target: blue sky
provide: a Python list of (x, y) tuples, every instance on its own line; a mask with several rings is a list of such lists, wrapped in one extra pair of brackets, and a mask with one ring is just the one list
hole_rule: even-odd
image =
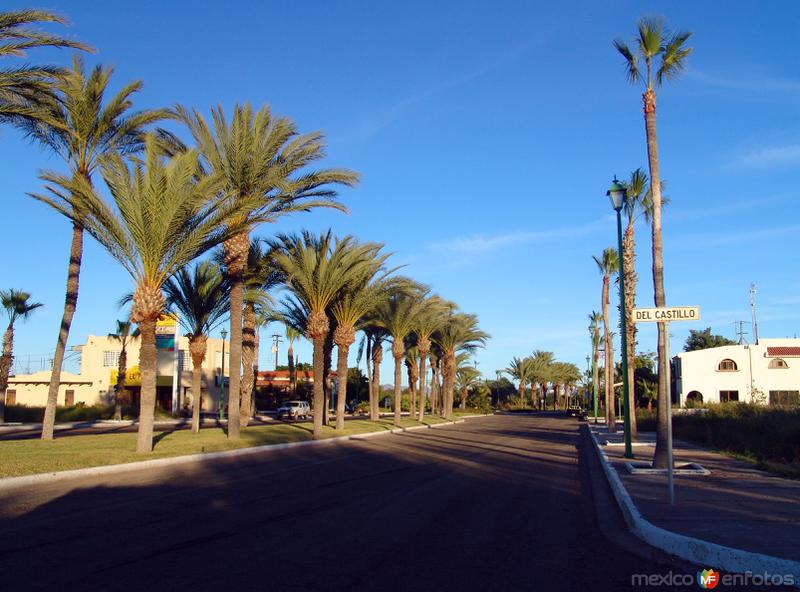
[[(291, 117), (303, 131), (323, 129), (329, 144), (327, 164), (352, 168), (363, 174), (362, 184), (340, 196), (352, 213), (317, 212), (293, 216), (256, 232), (263, 236), (310, 227), (382, 242), (406, 272), (479, 317), (492, 339), (478, 357), (481, 371), (491, 377), (512, 358), (542, 348), (583, 367), (589, 351), (588, 314), (600, 306), (601, 278), (591, 257), (616, 242), (613, 213), (604, 194), (614, 173), (623, 177), (646, 162), (640, 87), (628, 85), (621, 59), (610, 44), (616, 36), (630, 41), (640, 15), (663, 14), (669, 27), (692, 30), (694, 52), (684, 75), (658, 92), (660, 166), (672, 203), (664, 213), (666, 295), (669, 305), (700, 305), (704, 319), (696, 325), (673, 323), (671, 348), (679, 351), (690, 328), (712, 327), (715, 332), (734, 337), (733, 321), (750, 319), (748, 287), (757, 281), (760, 337), (794, 336), (800, 328), (800, 280), (793, 246), (800, 231), (800, 41), (800, 9), (795, 2), (441, 2), (231, 2), (221, 11), (217, 2), (107, 2), (101, 12), (93, 2), (48, 2), (47, 7), (68, 15), (73, 25), (65, 32), (98, 48), (86, 61), (115, 65), (115, 88), (135, 78), (145, 81), (137, 106), (150, 107), (183, 103), (205, 110), (219, 102), (229, 111), (236, 100), (270, 104), (275, 112)], [(3, 128), (0, 143), (6, 223), (0, 238), (0, 286), (25, 289), (46, 306), (16, 330), (16, 350), (23, 363), (31, 355), (33, 371), (54, 346), (62, 308), (70, 230), (66, 221), (24, 195), (39, 188), (38, 169), (64, 169), (61, 161)], [(70, 337), (70, 345), (113, 329), (118, 298), (131, 288), (129, 278), (91, 239), (87, 239), (78, 309)], [(637, 225), (639, 306), (652, 306), (649, 229)], [(640, 350), (655, 350), (655, 326), (640, 331)], [(40, 51), (31, 60), (68, 62), (68, 52)], [(261, 368), (270, 368), (268, 347), (263, 347)], [(310, 361), (310, 347), (299, 346), (300, 359)]]

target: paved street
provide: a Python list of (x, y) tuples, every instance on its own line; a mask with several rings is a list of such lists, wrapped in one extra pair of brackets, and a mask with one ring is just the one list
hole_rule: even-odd
[(493, 416), (447, 427), (315, 447), (260, 454), (248, 457), (59, 483), (0, 493), (0, 569), (4, 590), (427, 590), (630, 590), (630, 574), (666, 571), (617, 548), (602, 536), (595, 522), (588, 472), (582, 459), (578, 422), (564, 417)]

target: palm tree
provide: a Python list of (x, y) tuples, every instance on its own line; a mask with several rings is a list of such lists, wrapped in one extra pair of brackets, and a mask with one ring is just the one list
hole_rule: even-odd
[[(348, 283), (344, 286), (331, 305), (330, 310), (337, 326), (333, 333), (333, 341), (338, 349), (337, 369), (336, 426), (336, 430), (343, 430), (346, 396), (349, 349), (355, 341), (356, 325), (369, 313), (377, 308), (385, 298), (390, 285), (387, 280), (387, 272), (383, 267), (390, 254), (380, 252), (383, 246), (379, 244), (368, 244), (370, 248), (363, 251), (363, 259), (358, 265), (353, 267)], [(396, 402), (396, 423), (399, 423), (399, 407)], [(395, 373), (397, 378), (399, 371), (399, 365)]]
[(481, 382), (480, 377), (480, 372), (474, 366), (460, 366), (456, 372), (456, 388), (461, 396), (460, 407), (462, 410), (466, 409), (466, 403), (469, 390), (474, 388)]
[(302, 236), (280, 235), (275, 243), (275, 260), (286, 275), (287, 285), (292, 295), (283, 308), (292, 307), (306, 311), (305, 335), (313, 342), (313, 366), (314, 370), (313, 403), (314, 437), (319, 438), (322, 434), (324, 398), (323, 386), (324, 376), (324, 347), (330, 331), (328, 309), (344, 287), (363, 270), (364, 263), (374, 252), (374, 244), (359, 245), (351, 236), (336, 240), (329, 231), (317, 237), (305, 232)]
[[(63, 72), (62, 68), (46, 65), (23, 65), (0, 69), (0, 122), (25, 120), (32, 121), (47, 120), (47, 111), (42, 109), (42, 105), (52, 100), (52, 84)], [(28, 50), (43, 47), (68, 48), (91, 51), (89, 47), (81, 43), (32, 28), (30, 24), (45, 22), (67, 25), (68, 21), (60, 15), (50, 11), (38, 9), (22, 9), (0, 13), (0, 58), (23, 57)]]
[[(156, 361), (155, 324), (167, 305), (161, 290), (169, 278), (192, 260), (220, 244), (251, 221), (246, 213), (252, 202), (232, 204), (221, 191), (217, 178), (203, 175), (197, 153), (188, 151), (166, 160), (155, 138), (149, 134), (145, 141), (145, 158), (134, 162), (131, 168), (118, 154), (105, 159), (100, 170), (117, 208), (112, 208), (98, 196), (88, 181), (82, 177), (61, 177), (57, 187), (48, 187), (53, 196), (35, 196), (67, 216), (77, 216), (87, 231), (130, 273), (135, 285), (130, 319), (139, 325), (142, 338), (140, 361), (142, 379), (137, 452), (152, 452), (153, 421), (156, 389)], [(233, 225), (231, 220), (240, 220), (239, 224)]]
[(507, 374), (513, 379), (519, 381), (519, 396), (520, 406), (523, 410), (525, 406), (525, 386), (527, 382), (532, 379), (532, 374), (531, 359), (514, 357), (511, 361), (510, 366), (502, 371)]
[[(663, 277), (663, 248), (661, 214), (662, 202), (656, 126), (656, 94), (654, 88), (680, 75), (693, 48), (684, 46), (692, 33), (684, 31), (670, 33), (664, 29), (663, 19), (646, 17), (638, 22), (638, 31), (633, 52), (622, 40), (614, 40), (614, 46), (624, 58), (630, 83), (644, 82), (645, 91), (642, 96), (644, 107), (647, 146), (652, 198), (652, 268), (655, 306), (666, 306)], [(668, 367), (668, 338), (666, 325), (658, 322), (658, 411), (657, 438), (653, 461), (653, 467), (665, 468), (668, 461), (667, 437), (668, 425), (667, 411), (669, 388), (667, 381)], [(644, 72), (640, 69), (643, 61)], [(660, 59), (658, 64), (653, 63)]]
[(399, 426), (401, 418), (401, 405), (402, 399), (401, 380), (402, 364), (406, 354), (406, 340), (413, 330), (416, 322), (416, 317), (422, 307), (427, 288), (408, 280), (402, 280), (386, 293), (383, 301), (377, 309), (375, 323), (386, 330), (392, 338), (392, 354), (394, 361), (394, 424)]
[(8, 325), (3, 337), (3, 348), (0, 357), (0, 423), (5, 422), (5, 409), (6, 393), (10, 371), (13, 361), (13, 347), (14, 325), (17, 320), (26, 320), (34, 310), (44, 305), (40, 303), (29, 302), (30, 294), (26, 292), (10, 289), (8, 290), (0, 290), (0, 305), (5, 311), (9, 321)]
[[(240, 436), (240, 368), (242, 359), (244, 286), (250, 232), (259, 223), (274, 222), (277, 218), (290, 212), (307, 211), (315, 207), (329, 207), (344, 210), (334, 199), (337, 194), (331, 186), (335, 184), (354, 185), (359, 177), (351, 171), (342, 169), (303, 170), (308, 166), (324, 157), (323, 135), (317, 132), (299, 135), (293, 122), (286, 118), (273, 116), (267, 105), (254, 113), (249, 103), (242, 106), (236, 104), (229, 123), (220, 105), (212, 109), (213, 131), (199, 112), (178, 106), (176, 110), (180, 118), (186, 123), (207, 166), (222, 179), (223, 189), (234, 204), (244, 201), (255, 204), (252, 210), (243, 213), (250, 222), (244, 227), (241, 219), (232, 221), (243, 228), (224, 243), (225, 267), (231, 283), (230, 314), (230, 357), (233, 370), (230, 377), (230, 411), (228, 427), (228, 437), (237, 440)], [(316, 375), (315, 384), (321, 381), (321, 375)]]
[(593, 311), (589, 316), (590, 323), (589, 330), (592, 342), (592, 381), (593, 397), (596, 399), (599, 389), (598, 368), (601, 338), (600, 333), (600, 325), (602, 318), (601, 312)]
[(543, 402), (543, 406), (546, 410), (546, 401), (548, 386), (552, 379), (552, 366), (555, 360), (553, 352), (542, 350), (534, 350), (530, 358), (530, 380), (533, 385), (534, 381), (538, 386), (541, 393), (541, 398)]
[(200, 428), (200, 416), (202, 409), (202, 366), (206, 358), (208, 337), (212, 330), (222, 322), (229, 308), (229, 285), (219, 266), (208, 261), (204, 261), (194, 265), (191, 269), (181, 268), (164, 285), (167, 307), (178, 314), (179, 321), (189, 340), (189, 349), (192, 362), (192, 433), (198, 433)]
[(417, 347), (419, 355), (419, 400), (418, 421), (423, 422), (425, 412), (427, 387), (426, 380), (426, 359), (431, 351), (431, 337), (443, 321), (443, 316), (446, 310), (443, 301), (436, 295), (424, 297), (415, 317), (413, 325), (417, 340)]
[(419, 378), (418, 365), (419, 354), (412, 333), (407, 336), (405, 352), (406, 351), (404, 364), (406, 364), (409, 393), (409, 416), (412, 418), (416, 417), (417, 393), (417, 383)]
[(605, 388), (606, 414), (606, 426), (611, 433), (616, 432), (616, 421), (614, 405), (614, 395), (613, 384), (614, 380), (613, 363), (613, 351), (611, 335), (609, 327), (609, 292), (610, 276), (618, 272), (619, 262), (617, 251), (611, 247), (607, 247), (600, 258), (593, 256), (594, 260), (603, 276), (603, 280), (601, 297), (604, 332)]
[[(81, 57), (75, 56), (71, 67), (54, 81), (55, 99), (47, 102), (46, 115), (38, 119), (20, 119), (15, 122), (29, 137), (45, 146), (65, 160), (76, 183), (91, 186), (93, 174), (102, 157), (117, 152), (128, 154), (141, 150), (145, 130), (168, 116), (168, 111), (161, 109), (131, 112), (132, 98), (143, 86), (139, 80), (128, 84), (109, 100), (105, 99), (113, 69), (98, 64), (87, 76)], [(42, 430), (42, 439), (53, 439), (55, 414), (62, 365), (68, 338), (78, 299), (79, 280), (83, 250), (84, 211), (76, 209), (83, 200), (65, 199), (60, 205), (68, 210), (63, 212), (73, 223), (64, 308), (57, 338)], [(63, 175), (46, 171), (41, 177), (45, 182), (63, 186)], [(159, 132), (165, 146), (171, 138), (166, 132)]]
[(121, 347), (118, 363), (117, 381), (114, 388), (115, 393), (114, 397), (115, 405), (114, 419), (118, 421), (122, 420), (122, 406), (123, 400), (127, 400), (126, 382), (127, 374), (127, 347), (133, 338), (138, 338), (140, 333), (138, 328), (133, 329), (133, 324), (128, 320), (116, 320), (116, 332), (107, 334), (110, 340), (119, 342)]
[(443, 415), (448, 419), (452, 418), (454, 400), (454, 391), (457, 369), (456, 358), (457, 352), (466, 352), (471, 353), (479, 347), (483, 347), (489, 335), (478, 328), (478, 319), (476, 315), (456, 312), (451, 307), (447, 316), (436, 334), (437, 341), (442, 350), (443, 408)]
[(241, 426), (247, 427), (252, 414), (253, 392), (255, 383), (258, 360), (257, 347), (259, 340), (259, 329), (268, 318), (273, 302), (267, 292), (282, 283), (284, 278), (281, 271), (275, 264), (270, 250), (264, 250), (261, 239), (253, 239), (250, 243), (245, 271), (243, 278), (245, 290), (244, 295), (241, 392), (240, 409)]

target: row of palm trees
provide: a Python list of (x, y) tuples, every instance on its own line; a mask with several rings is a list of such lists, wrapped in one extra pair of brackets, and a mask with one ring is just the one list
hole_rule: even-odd
[(512, 358), (509, 367), (502, 371), (507, 374), (514, 380), (518, 381), (519, 401), (521, 409), (526, 407), (526, 387), (530, 384), (531, 400), (531, 406), (535, 409), (546, 405), (546, 399), (548, 391), (552, 386), (554, 394), (553, 405), (554, 410), (561, 404), (565, 410), (570, 404), (569, 392), (583, 376), (577, 366), (571, 363), (557, 361), (552, 352), (541, 350), (534, 350), (532, 355), (522, 358), (516, 357)]
[[(612, 43), (623, 58), (629, 83), (643, 83), (644, 91), (642, 95), (649, 177), (640, 168), (633, 172), (627, 184), (628, 201), (625, 207), (628, 222), (624, 237), (621, 257), (614, 248), (606, 248), (600, 257), (593, 257), (603, 277), (603, 286), (601, 296), (605, 366), (606, 420), (610, 430), (616, 430), (613, 400), (613, 360), (612, 337), (608, 320), (608, 294), (610, 277), (618, 273), (621, 265), (625, 279), (626, 307), (629, 311), (634, 307), (636, 290), (634, 224), (639, 215), (643, 216), (651, 228), (652, 248), (652, 272), (655, 306), (661, 307), (666, 305), (663, 277), (662, 206), (669, 202), (662, 194), (663, 186), (660, 173), (656, 127), (656, 91), (664, 82), (675, 79), (684, 69), (692, 49), (686, 45), (692, 33), (685, 31), (670, 32), (666, 29), (662, 17), (645, 17), (640, 19), (632, 48), (619, 38)], [(654, 467), (665, 468), (667, 464), (667, 406), (669, 393), (667, 380), (668, 358), (667, 330), (664, 324), (658, 322), (658, 410), (657, 439), (653, 462)], [(594, 364), (593, 381), (594, 393), (598, 392), (597, 366), (600, 341), (598, 312), (589, 315)], [(634, 360), (635, 330), (633, 323), (627, 323), (627, 359)], [(629, 364), (628, 384), (633, 384), (634, 364)], [(636, 435), (635, 413), (631, 413), (631, 434)]]
[[(314, 344), (314, 390), (315, 409), (322, 410), (333, 345), (337, 345), (345, 377), (347, 356), (357, 329), (366, 330), (377, 394), (382, 343), (391, 338), (396, 380), (408, 346), (416, 346), (419, 357), (419, 419), (425, 413), (425, 361), (431, 350), (431, 337), (437, 333), (443, 383), (441, 411), (451, 416), (456, 353), (482, 345), (488, 336), (477, 327), (477, 320), (410, 280), (392, 277), (380, 244), (358, 242), (352, 237), (336, 238), (332, 234), (281, 236), (268, 244), (272, 264), (264, 266), (249, 237), (254, 229), (287, 214), (322, 207), (346, 210), (337, 200), (337, 187), (357, 184), (358, 174), (344, 168), (309, 169), (324, 156), (324, 138), (320, 132), (300, 134), (291, 119), (274, 116), (266, 105), (255, 111), (249, 104), (235, 105), (229, 119), (220, 105), (213, 108), (211, 124), (196, 110), (183, 106), (133, 111), (133, 99), (142, 86), (140, 81), (131, 82), (115, 95), (106, 99), (112, 69), (98, 64), (88, 74), (78, 54), (69, 68), (50, 67), (6, 68), (0, 71), (0, 123), (11, 124), (64, 159), (70, 172), (42, 172), (45, 191), (29, 194), (64, 215), (72, 225), (65, 303), (58, 336), (41, 438), (52, 440), (61, 367), (78, 296), (84, 232), (96, 239), (133, 278), (130, 318), (140, 333), (141, 406), (137, 451), (152, 451), (156, 356), (155, 327), (158, 319), (170, 306), (182, 312), (182, 323), (190, 336), (195, 400), (199, 402), (199, 370), (208, 333), (225, 315), (230, 322), (232, 369), (230, 380), (228, 438), (237, 439), (249, 416), (255, 368), (258, 328), (271, 318), (260, 304), (279, 280), (291, 294), (282, 306), (281, 317)], [(89, 49), (81, 43), (43, 34), (30, 27), (35, 22), (64, 22), (61, 17), (45, 11), (17, 11), (0, 14), (0, 39), (5, 43), (0, 58), (15, 55), (25, 49), (45, 46)], [(183, 126), (193, 142), (191, 147), (159, 125), (169, 119)], [(187, 265), (217, 248), (217, 266), (203, 262), (187, 272)], [(338, 398), (337, 428), (342, 428), (344, 396)], [(314, 435), (321, 435), (323, 415), (315, 412)], [(193, 425), (198, 426), (200, 404), (195, 405)], [(101, 179), (111, 201), (104, 199), (97, 177)], [(399, 423), (399, 397), (395, 397), (395, 421)], [(218, 307), (202, 309), (212, 301)]]

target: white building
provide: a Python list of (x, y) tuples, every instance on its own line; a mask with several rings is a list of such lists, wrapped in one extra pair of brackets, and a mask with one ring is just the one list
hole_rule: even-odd
[(735, 401), (788, 405), (800, 405), (800, 339), (760, 339), (756, 345), (732, 345), (681, 353), (673, 357), (673, 400), (683, 406), (689, 401), (712, 403)]

